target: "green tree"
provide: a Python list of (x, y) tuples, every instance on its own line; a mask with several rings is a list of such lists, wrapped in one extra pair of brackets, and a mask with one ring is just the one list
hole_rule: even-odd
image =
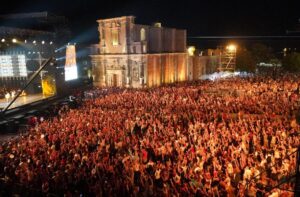
[(256, 62), (255, 62), (252, 54), (251, 51), (250, 51), (245, 48), (239, 48), (241, 49), (237, 50), (236, 59), (236, 69), (241, 71), (254, 72), (256, 68)]
[(300, 53), (290, 53), (292, 54), (288, 54), (283, 60), (282, 65), (285, 70), (293, 72), (300, 72)]
[(256, 43), (251, 46), (250, 50), (253, 56), (253, 58), (256, 64), (258, 64), (262, 62), (266, 63), (270, 63), (273, 58), (274, 60), (275, 56), (273, 52), (272, 48), (269, 47), (263, 44), (259, 43)]

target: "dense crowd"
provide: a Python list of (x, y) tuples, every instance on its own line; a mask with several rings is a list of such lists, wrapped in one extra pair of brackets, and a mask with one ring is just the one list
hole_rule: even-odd
[(78, 109), (66, 109), (51, 120), (44, 120), (31, 129), (28, 135), (14, 141), (7, 142), (0, 147), (0, 176), (7, 182), (15, 182), (50, 193), (71, 195), (82, 194), (104, 196), (258, 196), (291, 196), (292, 184), (288, 183), (281, 185), (282, 190), (274, 188), (281, 180), (285, 179), (295, 171), (295, 152), (300, 144), (299, 133), (299, 126), (296, 121), (296, 114), (299, 109), (299, 90), (300, 76), (286, 75), (275, 79), (266, 77), (232, 78), (214, 81), (201, 81), (190, 83), (182, 83), (163, 87), (139, 90), (127, 89), (96, 89), (85, 94), (87, 98)]

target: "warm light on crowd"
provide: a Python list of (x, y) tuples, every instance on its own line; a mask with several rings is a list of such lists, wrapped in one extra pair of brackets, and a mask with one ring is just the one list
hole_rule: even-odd
[(70, 109), (66, 106), (62, 107), (53, 118), (47, 120), (36, 118), (31, 121), (32, 127), (27, 135), (13, 141), (1, 145), (0, 170), (1, 177), (8, 182), (19, 183), (27, 187), (33, 186), (45, 193), (53, 193), (61, 195), (71, 195), (83, 194), (87, 196), (99, 195), (106, 196), (213, 196), (294, 196), (290, 191), (293, 187), (293, 183), (284, 183), (280, 189), (271, 189), (295, 172), (296, 166), (295, 152), (300, 144), (299, 131), (300, 127), (296, 121), (295, 111), (299, 111), (299, 75), (283, 75), (276, 79), (265, 76), (260, 77), (248, 75), (244, 78), (232, 76), (214, 81), (183, 82), (166, 86), (141, 90), (114, 88), (89, 90), (84, 92), (84, 100), (77, 109)]

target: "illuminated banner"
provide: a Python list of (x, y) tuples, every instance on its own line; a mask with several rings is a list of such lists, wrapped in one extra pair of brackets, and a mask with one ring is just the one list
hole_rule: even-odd
[(12, 59), (10, 55), (1, 55), (0, 58), (0, 77), (13, 77), (14, 75), (13, 70)]
[(18, 55), (17, 57), (18, 61), (19, 75), (19, 76), (23, 77), (27, 77), (27, 74), (26, 61), (25, 55)]
[(76, 79), (78, 78), (77, 67), (76, 60), (76, 56), (75, 45), (68, 45), (66, 49), (66, 54), (65, 71), (65, 79), (66, 81)]
[(27, 77), (26, 59), (25, 55), (0, 55), (0, 77)]

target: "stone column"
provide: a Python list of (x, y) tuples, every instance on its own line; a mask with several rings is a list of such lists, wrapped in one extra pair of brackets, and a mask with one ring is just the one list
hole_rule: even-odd
[(100, 68), (99, 67), (100, 71), (100, 78), (101, 86), (107, 86), (106, 77), (106, 73), (107, 59), (106, 61), (105, 57), (102, 57), (100, 61), (100, 66), (99, 64)]
[(126, 73), (126, 87), (129, 87), (130, 85), (131, 71), (131, 59), (130, 61), (129, 56), (127, 56), (127, 60)]
[(144, 67), (143, 76), (143, 85), (146, 86), (147, 85), (148, 75), (148, 56), (146, 55), (144, 56), (143, 57), (143, 63)]

